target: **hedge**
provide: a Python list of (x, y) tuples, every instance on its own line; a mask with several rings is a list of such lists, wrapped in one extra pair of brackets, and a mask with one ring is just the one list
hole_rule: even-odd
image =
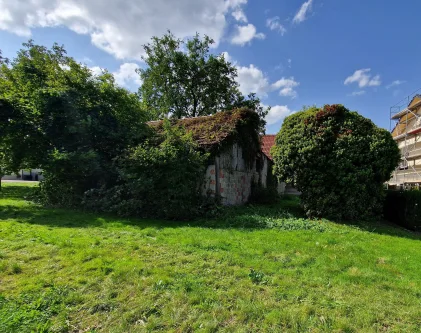
[(421, 230), (421, 191), (417, 190), (403, 191), (387, 191), (385, 203), (384, 208), (384, 215), (386, 219), (397, 224), (409, 229), (416, 230)]

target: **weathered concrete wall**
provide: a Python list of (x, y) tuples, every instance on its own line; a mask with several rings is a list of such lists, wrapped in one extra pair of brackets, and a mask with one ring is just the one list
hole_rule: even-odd
[[(245, 203), (249, 200), (253, 182), (267, 188), (268, 173), (271, 172), (271, 161), (264, 155), (261, 160), (262, 166), (257, 171), (256, 160), (249, 166), (243, 156), (243, 150), (239, 145), (234, 144), (214, 158), (214, 163), (208, 166), (206, 172), (202, 191), (204, 195), (217, 196), (221, 198), (222, 204), (227, 205), (240, 205)], [(278, 193), (283, 195), (286, 185), (282, 183), (278, 185)]]
[[(266, 188), (268, 185), (268, 177), (270, 173), (272, 173), (273, 162), (265, 155), (263, 155), (262, 160), (263, 160), (263, 164), (261, 169), (259, 172), (259, 182), (262, 187)], [(276, 187), (278, 194), (281, 195), (285, 194), (285, 190), (286, 184), (282, 182), (277, 182)]]
[(268, 158), (264, 155), (263, 154), (262, 159), (263, 164), (261, 169), (259, 172), (259, 182), (262, 187), (266, 188), (267, 186), (268, 173), (271, 172), (270, 167), (270, 163), (271, 163)]
[(251, 191), (252, 183), (258, 180), (259, 176), (256, 170), (256, 163), (254, 162), (249, 166), (246, 162), (243, 156), (243, 150), (239, 145), (235, 144), (225, 150), (215, 157), (214, 164), (208, 166), (205, 177), (205, 181), (203, 187), (203, 193), (212, 196), (218, 195), (221, 199), (223, 205), (238, 205), (246, 203), (250, 197)]

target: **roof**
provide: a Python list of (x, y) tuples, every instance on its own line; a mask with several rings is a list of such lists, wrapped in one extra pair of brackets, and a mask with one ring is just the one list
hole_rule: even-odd
[(263, 135), (261, 139), (261, 148), (263, 153), (271, 160), (273, 160), (273, 159), (270, 153), (271, 148), (275, 145), (275, 141), (276, 135)]
[(416, 99), (420, 100), (421, 98), (421, 94), (418, 94), (414, 95), (414, 96), (411, 101), (408, 105), (408, 108), (412, 106), (412, 105), (416, 103), (412, 103), (415, 102)]
[(403, 135), (407, 130), (407, 126), (411, 120), (411, 123), (415, 117), (414, 113), (419, 113), (416, 110), (419, 106), (421, 102), (421, 95), (416, 93), (406, 108), (394, 115), (391, 119), (399, 119), (399, 122), (395, 126), (392, 131), (392, 136), (397, 140), (406, 136)]
[[(241, 108), (228, 111), (219, 112), (213, 115), (173, 120), (170, 120), (173, 126), (177, 126), (184, 127), (187, 132), (191, 133), (194, 140), (203, 148), (207, 150), (219, 145), (224, 141), (230, 138), (242, 136), (241, 134), (248, 136), (247, 140), (256, 137), (256, 141), (258, 141), (257, 134), (258, 136), (259, 117), (257, 113), (247, 108)], [(159, 132), (163, 130), (163, 120), (148, 122), (148, 125)]]

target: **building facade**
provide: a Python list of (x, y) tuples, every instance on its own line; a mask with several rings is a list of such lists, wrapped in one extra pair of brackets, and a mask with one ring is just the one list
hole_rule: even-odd
[(396, 122), (391, 134), (398, 145), (401, 152), (401, 160), (398, 167), (394, 172), (389, 184), (391, 186), (407, 186), (411, 187), (421, 185), (421, 95), (417, 94), (412, 98), (407, 106), (402, 108), (401, 110), (392, 110), (391, 115), (391, 120)]

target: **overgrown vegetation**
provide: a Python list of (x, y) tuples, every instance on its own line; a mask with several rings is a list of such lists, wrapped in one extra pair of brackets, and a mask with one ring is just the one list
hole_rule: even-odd
[[(171, 123), (174, 127), (185, 129), (192, 137), (200, 149), (212, 155), (219, 153), (226, 147), (234, 143), (238, 143), (243, 149), (243, 156), (246, 161), (251, 164), (255, 162), (256, 155), (260, 150), (259, 124), (260, 122), (258, 114), (250, 109), (246, 108), (241, 108), (218, 113), (212, 116), (196, 118), (187, 118), (179, 120), (172, 120)], [(163, 132), (163, 121), (149, 123), (152, 128), (159, 134)]]
[(113, 76), (107, 73), (97, 77), (87, 68), (66, 55), (64, 48), (55, 44), (51, 49), (36, 45), (29, 41), (18, 53), (17, 57), (9, 63), (0, 65), (0, 113), (2, 117), (1, 126), (2, 134), (0, 140), (2, 162), (10, 172), (24, 167), (44, 169), (45, 180), (41, 190), (43, 199), (46, 204), (69, 206), (78, 206), (85, 191), (114, 183), (115, 173), (112, 161), (128, 147), (141, 143), (147, 135), (147, 129), (137, 96), (116, 85)]
[(384, 207), (384, 214), (387, 219), (404, 227), (414, 230), (421, 230), (421, 190), (397, 191), (391, 190), (387, 192), (386, 199)]
[[(213, 42), (210, 38), (197, 35), (185, 43), (187, 50), (182, 50), (182, 42), (169, 33), (161, 38), (154, 37), (151, 44), (145, 45), (147, 68), (140, 71), (143, 81), (140, 94), (132, 93), (116, 85), (113, 75), (105, 71), (96, 77), (89, 68), (66, 55), (65, 48), (56, 44), (50, 49), (28, 41), (12, 61), (0, 57), (0, 176), (26, 168), (42, 168), (44, 178), (40, 190), (40, 200), (47, 206), (84, 207), (126, 215), (153, 216), (186, 218), (195, 216), (199, 210), (205, 211), (199, 188), (206, 158), (204, 152), (216, 153), (222, 144), (230, 144), (235, 140), (244, 147), (247, 161), (252, 163), (259, 148), (259, 131), (264, 131), (264, 118), (268, 110), (252, 92), (246, 99), (238, 90), (235, 67), (220, 56), (210, 54), (209, 47)], [(164, 134), (165, 140), (158, 139), (145, 121), (161, 119), (165, 114), (172, 118), (193, 117), (192, 119), (183, 119), (173, 130), (172, 139), (168, 139), (169, 127)], [(197, 121), (194, 117), (215, 114), (210, 123), (202, 118)], [(182, 133), (184, 126), (198, 145)]]
[(84, 203), (85, 207), (99, 211), (115, 213), (124, 216), (152, 216), (183, 219), (198, 216), (205, 201), (202, 197), (201, 189), (208, 155), (200, 152), (196, 143), (192, 138), (191, 133), (186, 133), (183, 128), (172, 126), (168, 120), (163, 122), (163, 129), (160, 133), (159, 137), (154, 139), (162, 142), (147, 142), (128, 151), (126, 155), (121, 157), (116, 161), (118, 173), (117, 185), (107, 188), (90, 190), (86, 193)]
[(390, 179), (392, 173), (400, 159), (399, 149), (388, 131), (376, 127), (372, 121), (363, 117), (356, 112), (352, 112), (340, 105), (327, 105), (321, 109), (314, 107), (294, 114), (286, 118), (276, 138), (276, 144), (271, 153), (274, 158), (275, 168), (275, 174), (283, 181), (294, 184), (302, 194), (301, 199), (307, 216), (351, 220), (370, 218), (381, 214), (382, 210), (384, 197), (383, 184)]
[(95, 332), (230, 331), (295, 332), (299, 331), (344, 332), (420, 332), (421, 267), (421, 243), (418, 235), (386, 224), (360, 223), (354, 227), (323, 220), (317, 221), (304, 218), (296, 198), (289, 198), (273, 206), (235, 207), (224, 212), (221, 218), (184, 222), (118, 218), (104, 215), (54, 208), (45, 208), (24, 200), (29, 188), (20, 184), (7, 183), (0, 197), (0, 332)]

